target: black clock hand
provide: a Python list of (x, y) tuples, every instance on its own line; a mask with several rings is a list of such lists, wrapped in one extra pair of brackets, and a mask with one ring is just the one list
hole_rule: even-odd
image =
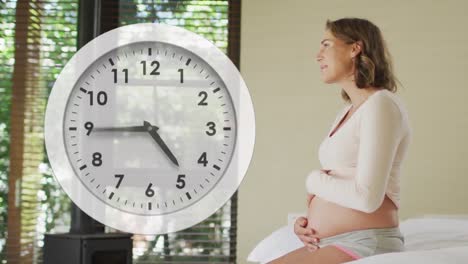
[(109, 131), (126, 132), (148, 132), (148, 130), (146, 127), (142, 126), (130, 126), (126, 127), (99, 127), (92, 129), (99, 132), (101, 131), (105, 132)]
[(160, 129), (156, 126), (152, 126), (149, 122), (145, 121), (144, 122), (144, 126), (146, 130), (162, 149), (164, 152), (170, 159), (175, 165), (179, 166), (179, 165), (175, 157), (161, 138), (157, 132), (158, 129)]

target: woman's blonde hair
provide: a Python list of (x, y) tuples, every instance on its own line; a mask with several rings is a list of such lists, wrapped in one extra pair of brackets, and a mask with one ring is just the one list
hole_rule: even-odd
[[(354, 79), (358, 88), (365, 88), (371, 86), (386, 89), (394, 93), (397, 91), (397, 81), (401, 84), (394, 75), (393, 70), (392, 58), (389, 52), (385, 41), (379, 28), (371, 22), (365, 19), (355, 18), (344, 18), (333, 21), (326, 20), (326, 29), (330, 31), (334, 36), (348, 44), (360, 42), (361, 51), (354, 61), (356, 70), (354, 74)], [(342, 88), (341, 95), (345, 101), (350, 102), (350, 98)]]

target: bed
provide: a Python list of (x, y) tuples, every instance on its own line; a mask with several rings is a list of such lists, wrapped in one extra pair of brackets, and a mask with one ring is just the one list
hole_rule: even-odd
[[(405, 264), (409, 263), (440, 264), (455, 264), (468, 263), (468, 215), (424, 215), (424, 216), (407, 219), (400, 222), (400, 229), (405, 238), (405, 252), (400, 252), (381, 254), (349, 262), (353, 264), (387, 264), (394, 263)], [(302, 242), (294, 235), (292, 220), (288, 224), (278, 229), (257, 244), (255, 248), (249, 254), (247, 261), (251, 263), (266, 263), (298, 248), (303, 246)]]

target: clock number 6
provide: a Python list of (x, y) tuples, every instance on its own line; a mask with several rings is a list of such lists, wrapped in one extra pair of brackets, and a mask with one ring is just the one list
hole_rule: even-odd
[(146, 196), (151, 197), (153, 197), (155, 193), (153, 189), (151, 189), (152, 185), (152, 183), (150, 183), (145, 192)]
[(207, 135), (212, 136), (216, 134), (215, 123), (213, 122), (208, 122), (206, 125), (208, 126), (210, 131), (205, 131)]
[[(122, 72), (124, 72), (125, 76), (125, 83), (128, 83), (128, 69), (123, 69)], [(112, 69), (112, 71), (114, 74), (114, 83), (117, 83), (117, 69)]]
[(183, 189), (185, 186), (185, 179), (184, 181), (185, 175), (183, 174), (182, 174), (178, 175), (178, 177), (176, 187), (180, 189)]

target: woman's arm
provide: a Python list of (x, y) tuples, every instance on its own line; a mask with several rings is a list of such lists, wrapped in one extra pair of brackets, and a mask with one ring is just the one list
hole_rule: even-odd
[(368, 102), (370, 105), (362, 114), (360, 126), (360, 141), (356, 174), (354, 179), (342, 179), (331, 176), (324, 172), (319, 170), (314, 170), (307, 176), (306, 183), (307, 192), (345, 207), (351, 208), (365, 212), (370, 213), (378, 209), (383, 201), (388, 180), (396, 150), (403, 135), (402, 127), (403, 122), (401, 113), (399, 107), (388, 97), (382, 96)]

